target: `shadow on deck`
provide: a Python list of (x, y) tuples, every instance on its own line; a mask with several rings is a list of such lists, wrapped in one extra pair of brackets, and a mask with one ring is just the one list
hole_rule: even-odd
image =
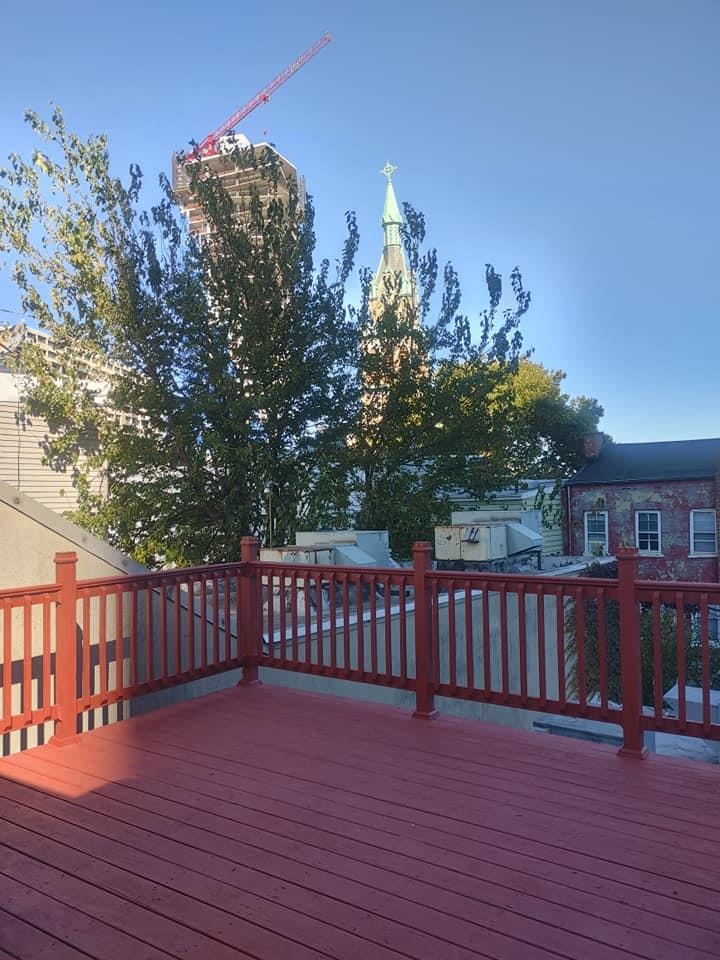
[(614, 749), (443, 716), (433, 721), (415, 720), (403, 709), (261, 685), (232, 689), (86, 733), (70, 747), (44, 746), (0, 761), (0, 958), (184, 958), (282, 960), (387, 960), (404, 957), (427, 960), (575, 958), (579, 960), (687, 960), (720, 957), (720, 781), (716, 767), (655, 757), (643, 763), (618, 757)]

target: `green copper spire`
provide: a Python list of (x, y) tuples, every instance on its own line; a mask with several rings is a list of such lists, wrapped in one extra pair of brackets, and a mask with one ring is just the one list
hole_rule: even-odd
[(386, 235), (386, 244), (390, 243), (399, 244), (400, 240), (399, 230), (392, 231), (392, 240), (388, 240), (388, 227), (395, 226), (399, 227), (403, 221), (399, 208), (392, 183), (392, 175), (398, 168), (390, 163), (388, 161), (380, 172), (387, 177), (387, 186), (382, 218), (382, 224), (385, 229)]
[(380, 173), (387, 178), (386, 192), (381, 223), (383, 228), (384, 236), (383, 251), (373, 284), (371, 299), (381, 299), (384, 283), (384, 279), (389, 276), (397, 279), (400, 284), (403, 296), (412, 297), (414, 288), (411, 275), (407, 265), (400, 232), (403, 220), (392, 183), (392, 177), (398, 168), (387, 161)]

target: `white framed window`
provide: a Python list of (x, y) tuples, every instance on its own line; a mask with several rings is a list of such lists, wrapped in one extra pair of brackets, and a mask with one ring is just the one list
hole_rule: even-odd
[(716, 510), (712, 509), (699, 509), (690, 511), (690, 556), (717, 556)]
[(661, 554), (661, 518), (660, 511), (652, 510), (635, 511), (636, 548), (642, 553)]
[(608, 551), (608, 515), (607, 511), (585, 511), (584, 516), (585, 544), (585, 553), (595, 555), (607, 555)]

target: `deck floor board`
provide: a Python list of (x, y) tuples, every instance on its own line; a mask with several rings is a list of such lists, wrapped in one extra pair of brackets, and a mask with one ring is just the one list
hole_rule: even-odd
[(233, 689), (95, 730), (68, 747), (43, 746), (0, 761), (0, 958), (71, 957), (213, 958), (385, 960), (521, 960), (704, 960), (720, 957), (720, 817), (720, 776), (716, 767), (655, 757), (645, 763), (618, 758), (612, 748), (447, 717), (433, 722), (416, 721), (399, 708), (267, 686)]

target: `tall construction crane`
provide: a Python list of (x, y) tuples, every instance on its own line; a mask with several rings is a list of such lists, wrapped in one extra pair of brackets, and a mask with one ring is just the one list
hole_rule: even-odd
[(259, 106), (268, 102), (271, 95), (305, 64), (311, 59), (325, 46), (331, 41), (331, 35), (326, 33), (242, 107), (235, 112), (222, 124), (205, 138), (190, 155), (191, 160), (217, 153), (218, 141)]

